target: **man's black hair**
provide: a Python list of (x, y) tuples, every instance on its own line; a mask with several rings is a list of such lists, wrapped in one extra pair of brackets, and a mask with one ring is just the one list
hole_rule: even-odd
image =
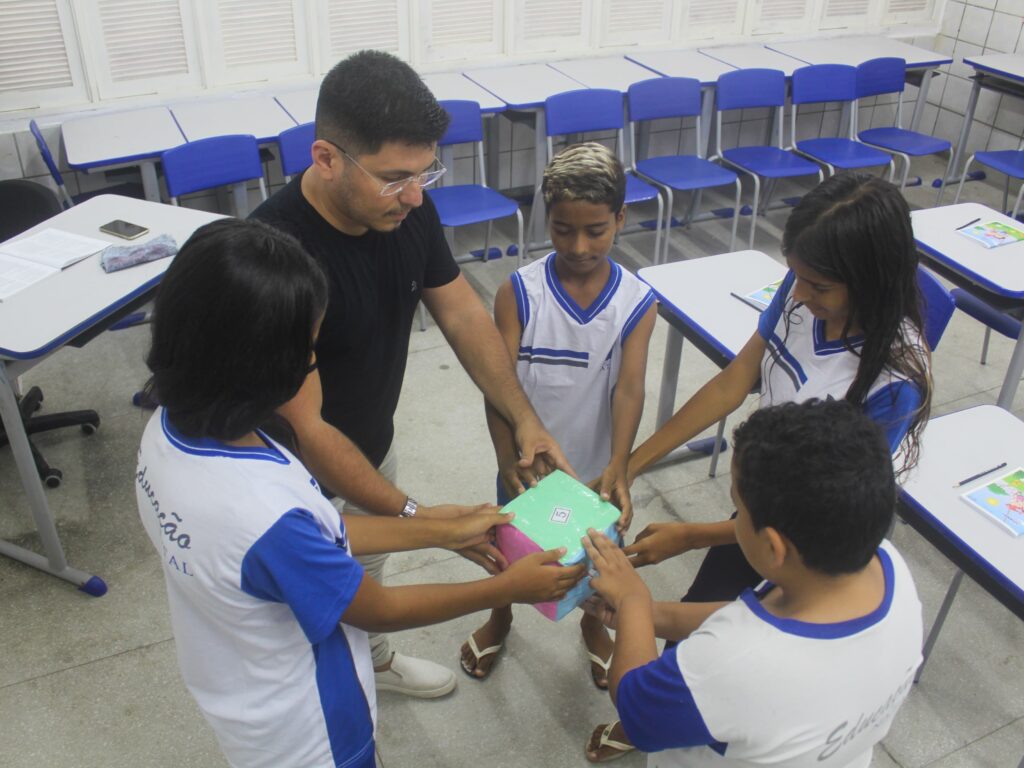
[(326, 281), (319, 267), (294, 238), (257, 221), (222, 219), (198, 228), (180, 250), (162, 280), (155, 302), (152, 343), (146, 362), (153, 375), (146, 387), (166, 410), (172, 424), (185, 435), (233, 441), (249, 433), (298, 392), (307, 374), (313, 352), (313, 328), (327, 305)]
[(322, 81), (317, 102), (315, 125), (316, 138), (329, 140), (352, 155), (376, 154), (384, 142), (399, 142), (411, 145), (429, 145), (439, 140), (447, 130), (449, 117), (419, 76), (409, 65), (390, 54), (379, 51), (367, 50), (355, 53), (335, 65)]
[(749, 512), (755, 531), (770, 525), (794, 544), (807, 567), (832, 576), (859, 571), (868, 564), (891, 525), (895, 508), (896, 488), (890, 451), (882, 430), (857, 407), (845, 401), (811, 401), (761, 408), (735, 430), (733, 463), (739, 495)]

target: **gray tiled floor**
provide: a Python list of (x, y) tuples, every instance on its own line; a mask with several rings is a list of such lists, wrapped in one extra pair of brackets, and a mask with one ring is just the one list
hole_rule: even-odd
[[(145, 416), (129, 406), (129, 397), (145, 376), (146, 329), (106, 334), (84, 350), (63, 350), (26, 377), (45, 388), (47, 408), (97, 407), (103, 417), (102, 429), (90, 438), (73, 431), (39, 438), (39, 445), (66, 474), (62, 488), (48, 492), (71, 562), (104, 576), (111, 591), (100, 600), (85, 597), (64, 583), (0, 557), (0, 765), (8, 768), (62, 766), (223, 766), (213, 737), (178, 678), (161, 574), (136, 514), (130, 477)], [(415, 702), (386, 693), (380, 700), (380, 744), (386, 766), (491, 766), (583, 765), (582, 745), (591, 726), (612, 714), (610, 702), (591, 685), (574, 619), (552, 624), (527, 607), (519, 607), (505, 656), (484, 684), (460, 676), (457, 692), (441, 701)], [(913, 691), (876, 756), (876, 766), (1014, 768), (1024, 753), (1024, 625), (972, 583), (966, 581), (923, 679)], [(397, 428), (402, 487), (426, 502), (491, 500), (493, 490), (493, 460), (479, 396), (435, 326), (413, 336)], [(977, 365), (982, 328), (957, 314), (935, 357), (935, 414), (995, 400), (1011, 344), (995, 338), (988, 366)], [(650, 520), (716, 519), (729, 511), (727, 473), (708, 479), (706, 458), (656, 470), (636, 482), (637, 532)], [(929, 623), (954, 570), (908, 527), (899, 525), (893, 537), (911, 564)], [(390, 564), (391, 584), (477, 578), (480, 573), (468, 563), (443, 551), (395, 555)], [(455, 667), (458, 645), (483, 615), (396, 636), (396, 647)], [(36, 544), (8, 452), (0, 452), (0, 536)], [(728, 223), (716, 220), (673, 235), (673, 258), (692, 257), (727, 250)], [(697, 567), (700, 555), (692, 554), (643, 572), (658, 597), (674, 600)], [(639, 435), (652, 431), (666, 327), (660, 321), (651, 344), (647, 408)], [(468, 266), (465, 271), (487, 302), (513, 265), (508, 260)], [(715, 369), (691, 348), (685, 350), (677, 403), (694, 391)], [(623, 236), (616, 258), (631, 268), (646, 265), (652, 234)], [(756, 247), (776, 255), (785, 211), (776, 211), (759, 226)], [(931, 205), (934, 193), (930, 186), (907, 191), (914, 206)], [(995, 189), (973, 184), (970, 198), (996, 203)], [(483, 233), (460, 233), (460, 246), (479, 243)], [(638, 767), (644, 758), (633, 754), (617, 764)], [(1024, 416), (1024, 393), (1014, 412)], [(925, 166), (928, 180), (940, 169)], [(749, 222), (740, 222), (741, 241)]]

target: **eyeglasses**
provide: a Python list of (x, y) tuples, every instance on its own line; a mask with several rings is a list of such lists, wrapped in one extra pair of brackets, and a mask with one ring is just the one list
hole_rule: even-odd
[(381, 185), (379, 192), (380, 196), (394, 196), (399, 194), (410, 184), (415, 183), (421, 188), (426, 188), (443, 176), (448, 169), (435, 157), (434, 164), (434, 169), (396, 181), (388, 182), (381, 179), (366, 169), (351, 155), (344, 148), (327, 139), (323, 139), (339, 150), (342, 154), (364, 173), (372, 179)]

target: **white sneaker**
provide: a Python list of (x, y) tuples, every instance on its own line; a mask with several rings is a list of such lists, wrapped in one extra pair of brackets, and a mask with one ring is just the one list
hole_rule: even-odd
[(417, 698), (436, 698), (450, 693), (456, 686), (455, 674), (447, 668), (432, 661), (410, 657), (397, 653), (392, 653), (390, 669), (374, 673), (377, 691), (391, 691)]

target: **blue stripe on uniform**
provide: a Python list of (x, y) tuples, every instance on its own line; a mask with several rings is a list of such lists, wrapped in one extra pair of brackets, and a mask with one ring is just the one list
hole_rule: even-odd
[(654, 302), (655, 298), (653, 291), (649, 291), (637, 305), (627, 319), (620, 336), (620, 343), (624, 343), (627, 338)]
[(796, 359), (785, 346), (784, 342), (778, 335), (773, 333), (771, 336), (771, 340), (775, 345), (778, 353), (790, 366), (795, 375), (798, 377), (800, 383), (803, 384), (807, 382), (807, 377), (804, 371)]
[(529, 301), (525, 286), (521, 276), (517, 271), (511, 274), (511, 281), (516, 302), (518, 319), (520, 324), (521, 330), (525, 330), (529, 321), (530, 310), (529, 309)]

